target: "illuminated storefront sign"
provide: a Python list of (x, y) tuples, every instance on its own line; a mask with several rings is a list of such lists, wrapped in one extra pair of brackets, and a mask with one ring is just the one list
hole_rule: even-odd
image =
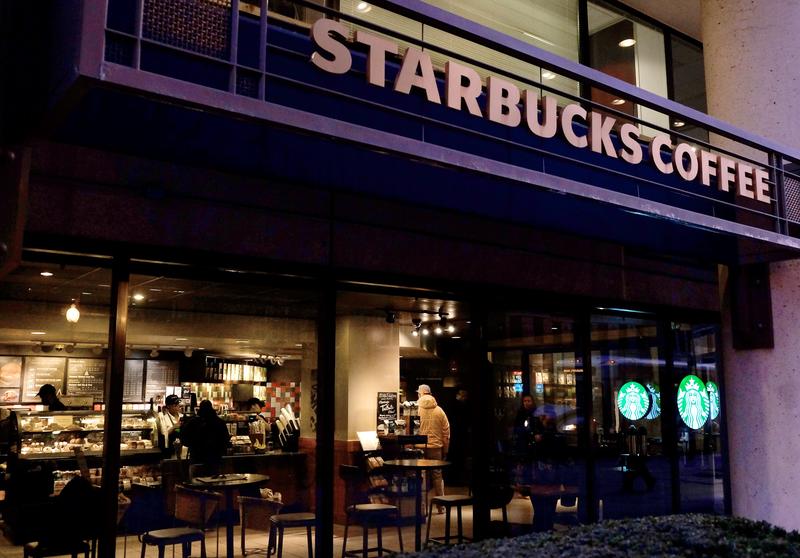
[[(451, 60), (444, 64), (444, 97), (440, 93), (432, 60), (427, 52), (411, 46), (402, 55), (401, 65), (392, 87), (396, 92), (409, 94), (414, 88), (424, 93), (428, 101), (460, 111), (465, 108), (471, 115), (510, 127), (518, 127), (523, 123), (532, 134), (542, 138), (552, 138), (559, 134), (571, 145), (577, 148), (587, 148), (612, 158), (619, 158), (633, 165), (641, 163), (645, 156), (639, 127), (631, 123), (621, 123), (600, 111), (588, 111), (576, 102), (558, 109), (556, 98), (546, 96), (540, 97), (537, 89), (520, 90), (515, 84), (496, 76), (487, 76), (485, 87), (481, 78), (474, 69)], [(657, 132), (649, 142), (648, 159), (658, 171), (666, 175), (676, 173), (683, 181), (698, 181), (708, 188), (716, 177), (716, 187), (723, 192), (733, 191), (737, 196), (771, 204), (768, 171), (680, 142), (673, 146), (669, 135)], [(318, 50), (311, 54), (311, 62), (322, 70), (336, 74), (346, 74), (352, 67), (353, 57), (346, 43), (350, 30), (340, 22), (329, 19), (319, 19), (312, 27), (311, 36)], [(358, 29), (354, 35), (354, 42), (367, 49), (366, 82), (381, 88), (386, 87), (386, 69), (387, 55), (399, 56), (400, 46), (395, 42)], [(621, 148), (615, 146), (612, 131), (616, 131)], [(485, 93), (485, 108), (481, 109), (478, 99)], [(576, 128), (576, 124), (585, 125), (585, 130)]]
[(641, 419), (647, 414), (650, 406), (650, 397), (644, 386), (638, 382), (632, 381), (624, 384), (620, 389), (617, 396), (617, 405), (620, 412), (625, 418), (634, 421)]
[(706, 389), (708, 393), (709, 400), (710, 406), (710, 416), (711, 420), (716, 420), (720, 413), (720, 395), (718, 386), (712, 381), (709, 381), (706, 385)]
[(679, 414), (684, 423), (690, 428), (695, 430), (701, 429), (708, 419), (710, 406), (709, 397), (705, 384), (700, 378), (694, 375), (687, 375), (681, 382), (678, 389), (677, 400)]
[(650, 409), (645, 418), (648, 420), (653, 420), (659, 417), (661, 412), (660, 404), (661, 404), (660, 392), (659, 388), (656, 384), (648, 383), (646, 385), (651, 401)]

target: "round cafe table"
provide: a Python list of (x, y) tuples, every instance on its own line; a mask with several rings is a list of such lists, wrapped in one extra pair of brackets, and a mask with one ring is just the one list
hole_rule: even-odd
[(421, 523), (423, 522), (422, 509), (422, 472), (426, 470), (440, 469), (449, 466), (451, 462), (440, 460), (439, 459), (400, 459), (384, 461), (384, 467), (405, 471), (414, 471), (416, 478), (415, 522), (415, 551), (421, 550)]
[(210, 490), (223, 493), (225, 498), (226, 506), (225, 520), (226, 524), (226, 558), (234, 558), (234, 535), (235, 509), (233, 503), (233, 492), (244, 487), (259, 485), (269, 481), (270, 477), (262, 474), (246, 473), (238, 474), (234, 473), (209, 477), (194, 477), (188, 486), (199, 489)]

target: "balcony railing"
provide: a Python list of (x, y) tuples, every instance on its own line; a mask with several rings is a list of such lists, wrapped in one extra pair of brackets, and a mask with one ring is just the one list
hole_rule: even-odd
[[(142, 89), (192, 103), (330, 135), (354, 143), (529, 184), (539, 187), (618, 205), (625, 209), (800, 249), (800, 153), (489, 28), (434, 7), (419, 0), (374, 0), (371, 5), (394, 15), (402, 23), (389, 29), (355, 10), (333, 9), (308, 0), (271, 1), (267, 10), (267, 0), (86, 0), (88, 17), (84, 24), (82, 73), (112, 83)], [(556, 97), (560, 106), (571, 104), (616, 120), (612, 141), (618, 147), (622, 124), (634, 124), (645, 156), (649, 153), (646, 141), (652, 136), (667, 135), (672, 146), (684, 143), (696, 150), (689, 162), (705, 151), (768, 173), (769, 202), (741, 198), (730, 191), (676, 178), (677, 172), (667, 174), (598, 157), (587, 150), (576, 150), (561, 142), (551, 144), (513, 129), (420, 101), (418, 96), (393, 97), (389, 88), (367, 87), (364, 76), (365, 48), (351, 43), (354, 75), (338, 77), (315, 69), (308, 61), (315, 44), (308, 38), (311, 24), (322, 17), (343, 23), (348, 35), (359, 29), (399, 44), (398, 56), (386, 56), (386, 75), (398, 73), (404, 51), (411, 46), (427, 52), (433, 62), (439, 91), (444, 89), (443, 61), (450, 60), (474, 69), (482, 77), (495, 76), (540, 95)], [(616, 98), (651, 109), (660, 118), (644, 119), (589, 98), (599, 89)], [(319, 95), (348, 110), (313, 110), (313, 104), (300, 99)], [(691, 124), (707, 141), (660, 124), (678, 120)], [(105, 38), (101, 57), (86, 48), (98, 43), (89, 39), (98, 33)], [(667, 164), (678, 162), (667, 152), (662, 157)], [(558, 79), (541, 79), (545, 71), (556, 75)], [(481, 93), (480, 102), (485, 109), (486, 95)], [(592, 176), (596, 179), (580, 180), (575, 176)]]

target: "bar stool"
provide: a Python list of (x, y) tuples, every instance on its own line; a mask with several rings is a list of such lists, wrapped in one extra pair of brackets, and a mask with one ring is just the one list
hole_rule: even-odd
[(308, 557), (313, 558), (313, 551), (311, 529), (315, 524), (316, 519), (315, 514), (308, 512), (298, 512), (296, 513), (291, 513), (272, 515), (270, 518), (270, 529), (267, 556), (271, 556), (276, 551), (275, 540), (276, 530), (278, 539), (277, 544), (277, 558), (282, 558), (284, 529), (289, 528), (305, 527), (307, 532), (307, 537)]
[[(454, 506), (457, 510), (457, 535), (458, 543), (465, 541), (471, 541), (471, 539), (463, 536), (462, 507), (472, 505), (474, 501), (472, 496), (464, 495), (444, 495), (432, 498), (429, 505), (426, 538), (426, 540), (432, 540), (436, 542), (450, 543), (450, 512)], [(432, 516), (433, 505), (441, 506), (445, 508), (446, 517), (445, 520), (445, 533), (444, 537), (430, 537), (430, 531)]]

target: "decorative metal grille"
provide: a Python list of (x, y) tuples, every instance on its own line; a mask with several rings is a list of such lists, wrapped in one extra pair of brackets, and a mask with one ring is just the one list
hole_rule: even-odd
[(237, 94), (254, 98), (258, 98), (259, 90), (259, 76), (256, 74), (247, 73), (240, 71), (237, 75), (236, 92)]
[(125, 38), (108, 35), (105, 48), (105, 60), (115, 63), (129, 66), (133, 66), (133, 60), (134, 46), (131, 40)]
[(786, 218), (791, 221), (800, 222), (800, 180), (785, 175), (784, 180), (785, 204)]
[(229, 36), (231, 24), (231, 0), (145, 0), (142, 35), (146, 38), (194, 52), (222, 59), (229, 59), (230, 44)]

